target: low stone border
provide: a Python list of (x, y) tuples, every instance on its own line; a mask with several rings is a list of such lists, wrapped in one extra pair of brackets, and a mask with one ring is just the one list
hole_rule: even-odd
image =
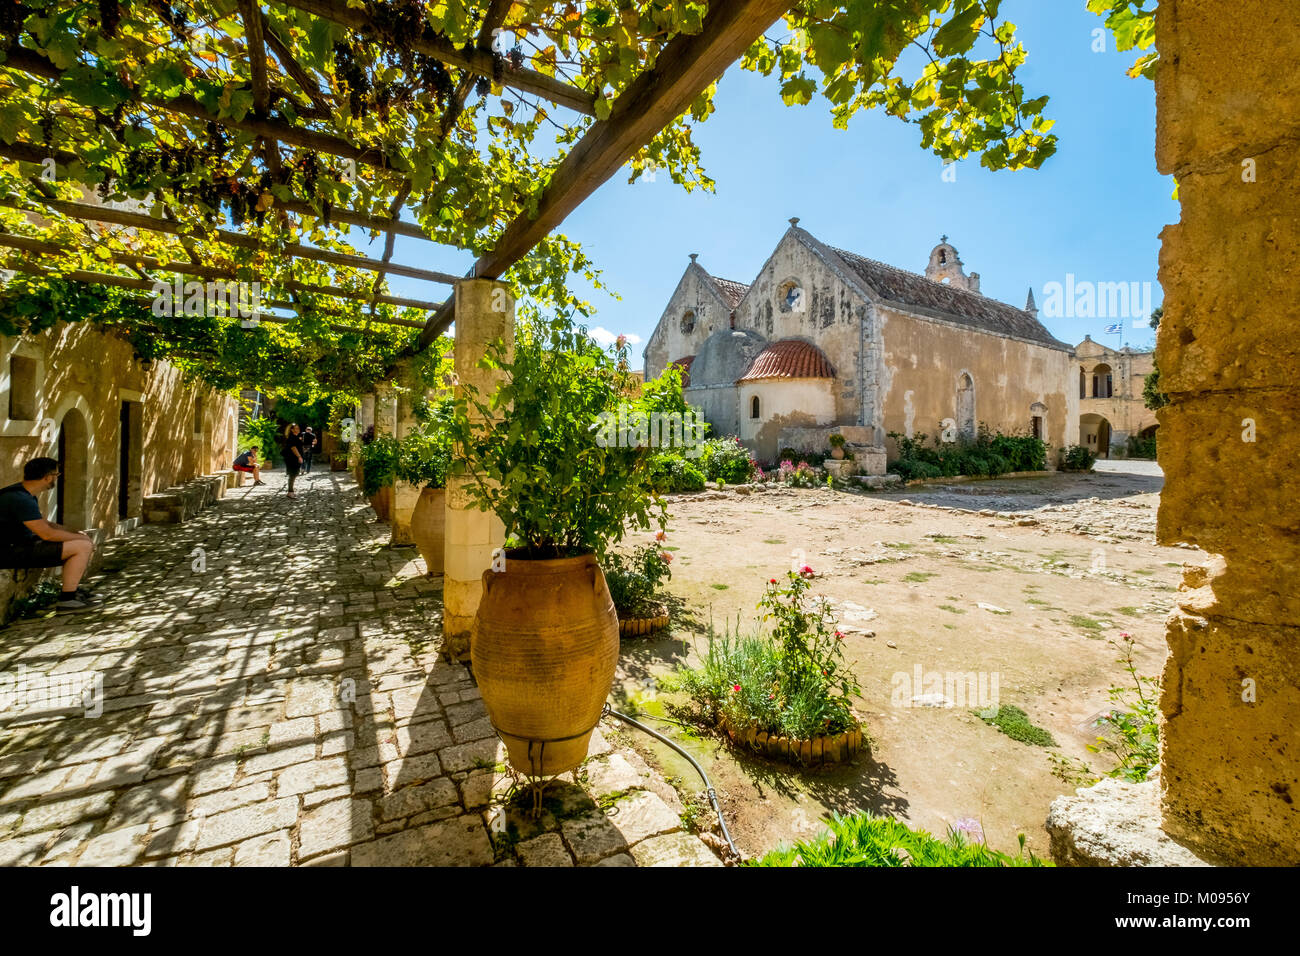
[(1039, 471), (1010, 472), (994, 476), (981, 476), (961, 475), (928, 479), (913, 479), (903, 483), (904, 487), (950, 484), (1010, 479), (1046, 477), (1057, 474), (1057, 471), (1044, 470)]
[(737, 728), (723, 716), (719, 726), (734, 745), (745, 745), (749, 749), (772, 758), (808, 766), (832, 765), (850, 760), (863, 749), (865, 738), (860, 724), (849, 730), (833, 736), (819, 735), (811, 739), (801, 740), (758, 731), (753, 727)]
[(619, 618), (619, 629), (620, 637), (644, 636), (667, 627), (669, 623), (669, 617), (666, 607), (659, 605), (661, 613), (649, 618)]

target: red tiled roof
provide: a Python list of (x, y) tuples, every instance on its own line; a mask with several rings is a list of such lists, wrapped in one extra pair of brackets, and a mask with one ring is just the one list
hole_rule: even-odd
[(710, 277), (732, 310), (737, 306), (748, 289), (748, 285), (714, 276)]
[(836, 371), (825, 355), (818, 347), (806, 342), (795, 340), (782, 340), (769, 345), (758, 354), (750, 368), (738, 381), (775, 378), (834, 378)]
[(672, 361), (668, 365), (677, 367), (681, 370), (683, 387), (689, 386), (690, 380), (690, 368), (696, 356), (692, 355)]

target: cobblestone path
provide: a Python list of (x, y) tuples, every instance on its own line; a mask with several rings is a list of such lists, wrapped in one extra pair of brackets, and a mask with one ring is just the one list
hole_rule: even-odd
[[(231, 489), (224, 500), (183, 525), (145, 526), (110, 543), (88, 582), (106, 602), (93, 612), (18, 621), (0, 633), (0, 865), (720, 865), (703, 841), (683, 831), (677, 794), (612, 732), (598, 732), (577, 782), (548, 787), (542, 815), (534, 820), (528, 791), (512, 792), (504, 758), (468, 669), (439, 660), (441, 580), (427, 579), (416, 549), (387, 548), (388, 525), (378, 524), (346, 474), (324, 471), (300, 479), (297, 502), (283, 497), (283, 474), (270, 473), (267, 487)], [(85, 700), (58, 696), (89, 687)]]

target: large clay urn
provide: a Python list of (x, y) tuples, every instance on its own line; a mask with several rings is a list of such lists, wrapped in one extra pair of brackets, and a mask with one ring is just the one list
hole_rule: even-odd
[(411, 535), (426, 564), (427, 573), (431, 575), (443, 573), (445, 524), (445, 489), (425, 487), (421, 492), (413, 511), (411, 521)]
[(376, 495), (368, 497), (368, 502), (376, 514), (377, 521), (384, 522), (390, 520), (393, 491), (392, 485), (388, 485), (380, 488)]
[(619, 649), (619, 631), (617, 615), (602, 572), (594, 555), (552, 560), (524, 560), (507, 556), (503, 572), (485, 571), (483, 577), (484, 592), (477, 614), (471, 646), (472, 667), (491, 723), (507, 746), (510, 763), (521, 773), (544, 778), (576, 768), (587, 756), (591, 733), (598, 722), (613, 682)]

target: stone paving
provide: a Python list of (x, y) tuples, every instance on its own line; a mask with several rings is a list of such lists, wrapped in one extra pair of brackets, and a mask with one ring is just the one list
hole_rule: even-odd
[(573, 782), (557, 782), (546, 790), (542, 814), (534, 819), (528, 790), (516, 791), (468, 668), (439, 660), (441, 580), (427, 578), (415, 548), (387, 548), (388, 525), (377, 523), (348, 476), (324, 471), (300, 479), (297, 502), (283, 497), (284, 475), (269, 473), (267, 487), (232, 489), (224, 500), (182, 525), (148, 525), (107, 544), (99, 568), (87, 581), (106, 601), (96, 611), (18, 621), (0, 634), (0, 865), (503, 865), (546, 866), (721, 865), (702, 840), (684, 831), (677, 794), (629, 748), (610, 745), (620, 735), (596, 732), (589, 757)]

